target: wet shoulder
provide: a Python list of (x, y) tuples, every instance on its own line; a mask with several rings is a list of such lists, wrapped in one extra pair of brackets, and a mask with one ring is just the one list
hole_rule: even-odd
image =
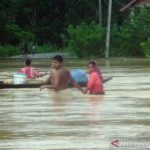
[(62, 74), (68, 78), (70, 76), (70, 72), (69, 69), (64, 67), (64, 68), (61, 69), (61, 74)]

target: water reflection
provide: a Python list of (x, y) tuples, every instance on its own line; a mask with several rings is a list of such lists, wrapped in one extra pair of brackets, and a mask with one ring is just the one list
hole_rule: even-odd
[(93, 96), (89, 98), (90, 106), (89, 112), (90, 124), (92, 126), (100, 125), (101, 121), (100, 116), (101, 109), (102, 105), (101, 107), (104, 97), (103, 95), (98, 95), (100, 96)]
[(95, 96), (89, 97), (89, 105), (90, 103), (89, 110), (89, 115), (88, 117), (89, 123), (88, 125), (90, 130), (89, 135), (89, 139), (93, 140), (96, 139), (100, 139), (101, 137), (101, 131), (100, 126), (102, 125), (101, 112), (101, 107), (103, 107), (102, 105), (104, 98), (104, 96), (102, 95), (97, 96), (99, 95)]

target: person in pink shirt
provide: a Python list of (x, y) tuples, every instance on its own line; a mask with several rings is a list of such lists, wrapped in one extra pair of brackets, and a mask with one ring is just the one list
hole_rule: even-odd
[(26, 74), (27, 76), (27, 78), (36, 78), (46, 75), (46, 73), (43, 74), (37, 71), (38, 70), (33, 67), (31, 67), (31, 60), (30, 59), (26, 59), (25, 64), (27, 65), (25, 67), (20, 69), (18, 72), (18, 73), (22, 74)]
[(99, 75), (99, 76), (102, 82), (103, 81), (104, 81), (102, 74), (100, 70), (100, 68), (95, 60), (91, 61), (91, 62), (95, 63), (95, 69)]
[(102, 76), (100, 76), (99, 72), (98, 72), (96, 63), (93, 61), (91, 61), (88, 65), (89, 77), (88, 84), (87, 82), (87, 87), (84, 92), (84, 93), (95, 94), (104, 94), (103, 81)]

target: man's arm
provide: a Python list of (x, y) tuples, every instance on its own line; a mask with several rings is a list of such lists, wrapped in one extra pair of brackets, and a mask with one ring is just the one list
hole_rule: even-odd
[(80, 85), (70, 76), (70, 79), (71, 83), (73, 86), (74, 87), (78, 89), (83, 93), (84, 93), (84, 91)]

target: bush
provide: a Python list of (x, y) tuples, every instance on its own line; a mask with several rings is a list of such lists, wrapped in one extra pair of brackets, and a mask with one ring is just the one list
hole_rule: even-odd
[(0, 57), (9, 57), (14, 55), (18, 55), (21, 54), (21, 47), (19, 46), (13, 46), (9, 45), (5, 46), (0, 45)]
[[(21, 55), (22, 53), (22, 47), (23, 47), (22, 45), (14, 46), (10, 45), (6, 45), (4, 46), (0, 45), (0, 57), (9, 57), (17, 55)], [(48, 44), (44, 44), (46, 45), (37, 46), (36, 44), (36, 48), (35, 53), (44, 53), (57, 52), (59, 51), (60, 53), (61, 50), (55, 46)], [(32, 53), (32, 47), (33, 43), (29, 43), (29, 53)]]
[(36, 46), (36, 53), (45, 53), (56, 52), (61, 51), (60, 48), (57, 47), (57, 46), (49, 44), (43, 44), (45, 45)]
[(23, 39), (27, 39), (29, 41), (34, 41), (35, 37), (35, 35), (33, 33), (24, 31), (24, 30), (17, 25), (13, 24), (8, 24), (7, 26), (6, 24), (5, 31), (8, 43), (15, 45), (17, 45), (22, 42), (25, 40)]
[(92, 23), (89, 25), (82, 23), (81, 25), (77, 25), (76, 27), (72, 25), (69, 26), (67, 30), (69, 35), (69, 38), (67, 42), (68, 46), (67, 49), (69, 53), (73, 53), (79, 57), (79, 58), (93, 56), (102, 56), (104, 52), (105, 33), (105, 29), (99, 25), (94, 23)]
[(110, 52), (111, 56), (132, 56), (133, 54), (133, 50), (138, 48), (138, 44), (136, 44), (136, 38), (133, 36), (135, 36), (135, 32), (130, 24), (129, 25), (128, 23), (123, 25), (122, 29), (117, 28), (116, 26), (112, 26), (111, 34), (110, 47), (111, 51)]
[(112, 27), (111, 40), (111, 44), (112, 48), (111, 55), (116, 56), (144, 56), (145, 54), (145, 53), (141, 47), (141, 43), (145, 42), (149, 36), (150, 34), (149, 26), (150, 22), (150, 17), (149, 8), (142, 8), (138, 11), (140, 12), (135, 13), (135, 15), (132, 19), (132, 22), (131, 19), (125, 21), (122, 27), (119, 28), (115, 26)]
[(142, 42), (141, 44), (141, 48), (143, 51), (146, 57), (150, 58), (150, 38), (148, 38), (146, 42)]

